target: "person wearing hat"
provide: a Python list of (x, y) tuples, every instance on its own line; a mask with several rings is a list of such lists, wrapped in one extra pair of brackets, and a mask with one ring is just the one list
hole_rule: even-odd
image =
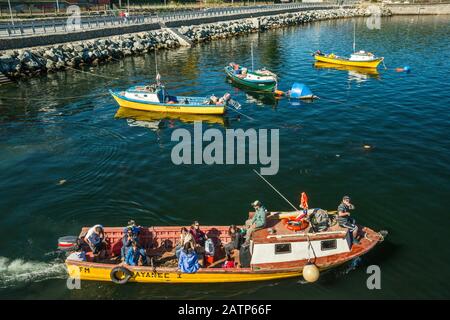
[(127, 227), (124, 228), (124, 233), (126, 233), (127, 229), (129, 229), (131, 228), (134, 235), (137, 236), (139, 235), (141, 227), (136, 225), (135, 221), (133, 220), (129, 220), (127, 224)]
[(256, 200), (251, 204), (255, 210), (255, 213), (253, 217), (247, 220), (245, 224), (246, 226), (246, 237), (245, 235), (246, 241), (244, 242), (248, 243), (250, 241), (252, 233), (257, 230), (265, 227), (266, 223), (266, 219), (268, 211), (267, 210), (262, 204), (260, 201)]
[(337, 221), (340, 226), (346, 228), (351, 232), (352, 240), (353, 243), (357, 244), (360, 242), (357, 238), (358, 232), (358, 228), (355, 221), (350, 215), (350, 210), (355, 210), (355, 206), (349, 201), (351, 200), (349, 196), (343, 196), (342, 201), (338, 207), (337, 211), (338, 215)]
[(131, 220), (127, 222), (127, 227), (124, 228), (123, 233), (122, 243), (123, 243), (121, 250), (121, 257), (122, 261), (124, 261), (126, 257), (127, 253), (131, 247), (133, 241), (139, 243), (139, 239), (138, 238), (140, 231), (140, 227), (136, 225), (135, 220)]

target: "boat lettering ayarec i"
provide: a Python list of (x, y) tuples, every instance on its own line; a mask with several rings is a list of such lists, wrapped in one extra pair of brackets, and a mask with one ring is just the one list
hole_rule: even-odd
[[(363, 255), (383, 240), (384, 234), (363, 226), (361, 230), (363, 236), (358, 243), (353, 243), (351, 234), (347, 228), (340, 227), (332, 217), (334, 215), (321, 209), (309, 209), (307, 213), (308, 219), (297, 225), (289, 223), (304, 211), (275, 212), (268, 215), (266, 227), (253, 232), (250, 242), (234, 252), (236, 267), (226, 269), (223, 265), (225, 256), (224, 245), (231, 240), (227, 226), (202, 226), (208, 238), (213, 240), (215, 252), (206, 266), (193, 273), (182, 273), (177, 267), (177, 260), (175, 246), (180, 236), (180, 226), (161, 226), (141, 227), (139, 241), (150, 259), (149, 265), (132, 266), (121, 263), (120, 254), (122, 245), (123, 227), (104, 227), (107, 240), (107, 255), (105, 259), (94, 261), (92, 252), (87, 249), (86, 261), (65, 260), (69, 276), (83, 280), (110, 281), (120, 284), (129, 282), (152, 283), (202, 283), (247, 282), (296, 277), (303, 275), (305, 279), (318, 276), (318, 272), (336, 267)], [(78, 237), (64, 237), (59, 239), (59, 248), (69, 249), (85, 236), (88, 228), (84, 227)], [(324, 223), (324, 216), (329, 217)], [(320, 223), (316, 217), (321, 216)], [(255, 213), (250, 212), (249, 218)]]

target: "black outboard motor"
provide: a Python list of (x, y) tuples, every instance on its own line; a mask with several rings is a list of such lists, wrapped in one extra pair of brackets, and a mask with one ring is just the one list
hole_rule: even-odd
[(79, 238), (76, 236), (63, 236), (65, 237), (60, 237), (58, 240), (58, 249), (64, 252), (66, 252), (75, 251), (79, 244)]

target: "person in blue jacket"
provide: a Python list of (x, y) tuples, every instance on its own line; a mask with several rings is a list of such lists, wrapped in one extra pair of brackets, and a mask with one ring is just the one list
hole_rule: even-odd
[(132, 241), (136, 241), (139, 245), (139, 240), (140, 226), (136, 226), (136, 224), (134, 220), (130, 220), (128, 223), (127, 227), (124, 228), (123, 233), (124, 235), (122, 239), (121, 258), (123, 262), (128, 252), (128, 251), (131, 247)]
[(200, 265), (198, 261), (198, 255), (192, 247), (190, 243), (189, 242), (184, 244), (184, 246), (180, 253), (178, 264), (178, 267), (181, 272), (186, 273), (194, 273), (198, 271), (200, 267)]
[(125, 264), (132, 266), (136, 266), (139, 265), (139, 261), (141, 258), (142, 264), (143, 265), (147, 265), (147, 256), (144, 249), (139, 248), (138, 244), (136, 241), (132, 241), (131, 249), (127, 252), (125, 260)]

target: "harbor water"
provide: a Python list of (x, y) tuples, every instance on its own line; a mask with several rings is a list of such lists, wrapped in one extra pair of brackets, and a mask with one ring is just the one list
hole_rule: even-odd
[[(195, 96), (222, 95), (227, 91), (242, 105), (241, 114), (231, 110), (223, 117), (163, 118), (153, 114), (120, 111), (107, 89), (125, 89), (131, 85), (153, 81), (155, 74), (155, 55), (151, 53), (77, 72), (72, 70), (44, 75), (0, 87), (0, 234), (0, 298), (123, 299), (198, 299), (221, 298), (229, 299), (410, 298), (450, 298), (449, 212), (450, 178), (450, 74), (450, 16), (404, 16), (382, 18), (380, 30), (367, 28), (365, 18), (356, 19), (356, 47), (385, 57), (386, 70), (381, 64), (377, 72), (314, 66), (311, 53), (318, 49), (343, 55), (352, 51), (354, 20), (325, 21), (211, 42), (189, 48), (156, 52), (156, 59), (162, 79), (171, 93)], [(335, 210), (343, 195), (350, 195), (356, 208), (353, 214), (358, 223), (390, 232), (385, 241), (359, 261), (322, 274), (317, 284), (305, 284), (299, 279), (253, 283), (197, 285), (161, 285), (129, 284), (121, 287), (112, 283), (83, 282), (80, 290), (67, 290), (64, 265), (56, 249), (57, 238), (66, 235), (77, 235), (82, 227), (99, 223), (108, 226), (121, 226), (131, 219), (144, 226), (169, 225), (189, 225), (194, 219), (205, 225), (243, 224), (252, 201), (259, 199), (271, 210), (290, 210), (290, 206), (253, 172), (260, 165), (173, 165), (170, 154), (176, 142), (171, 141), (171, 133), (180, 127), (193, 131), (193, 120), (203, 120), (204, 129), (279, 129), (279, 173), (266, 178), (295, 205), (302, 190), (308, 193), (310, 206)], [(264, 66), (280, 76), (280, 90), (288, 90), (293, 82), (306, 83), (319, 99), (310, 103), (246, 93), (226, 81), (223, 69), (230, 61), (251, 66), (250, 44), (253, 43), (255, 68)], [(381, 271), (381, 290), (368, 290), (367, 283), (369, 265), (378, 265)], [(396, 72), (395, 67), (411, 66), (411, 73)]]

